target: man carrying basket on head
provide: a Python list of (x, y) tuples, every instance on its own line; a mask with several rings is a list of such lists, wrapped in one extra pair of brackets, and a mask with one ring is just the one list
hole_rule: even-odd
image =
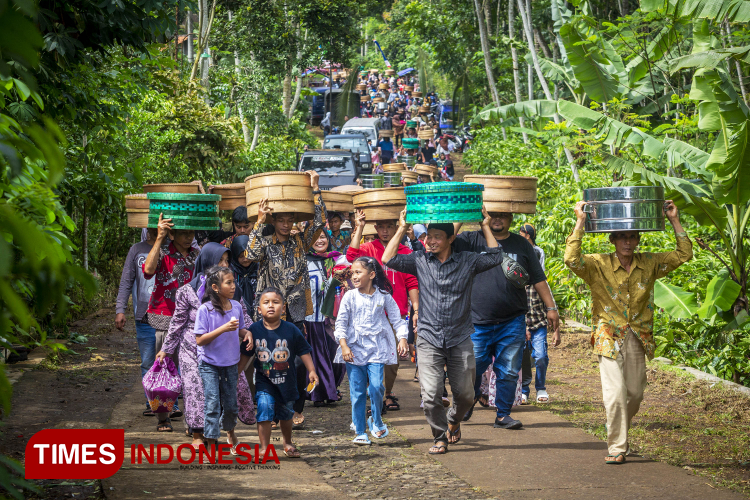
[(598, 356), (604, 404), (607, 416), (607, 437), (609, 453), (605, 460), (607, 464), (623, 464), (629, 451), (628, 434), (631, 420), (638, 411), (646, 384), (645, 357), (653, 358), (655, 347), (653, 335), (654, 282), (692, 258), (692, 244), (680, 223), (678, 210), (670, 199), (664, 204), (664, 213), (674, 228), (677, 248), (671, 252), (639, 253), (635, 251), (640, 241), (640, 233), (636, 231), (622, 231), (611, 233), (609, 239), (615, 246), (615, 253), (580, 255), (586, 217), (583, 200), (575, 205), (577, 222), (571, 235), (567, 238), (564, 263), (591, 288), (593, 303), (592, 321), (596, 324), (591, 340), (594, 351)]
[[(252, 262), (259, 262), (256, 290), (263, 290), (270, 287), (277, 288), (282, 292), (286, 308), (285, 320), (293, 323), (304, 334), (303, 322), (306, 316), (313, 314), (313, 310), (307, 261), (306, 255), (325, 227), (326, 221), (326, 211), (319, 187), (319, 174), (314, 171), (306, 171), (310, 175), (315, 203), (315, 215), (311, 224), (307, 224), (304, 230), (292, 236), (291, 232), (295, 221), (295, 213), (273, 213), (266, 198), (261, 200), (258, 207), (258, 219), (250, 233), (245, 256)], [(297, 381), (300, 397), (294, 405), (294, 428), (301, 428), (305, 422), (302, 413), (304, 408), (306, 379), (306, 371), (303, 366), (297, 369)], [(262, 235), (269, 214), (272, 219), (274, 233), (268, 236)], [(256, 295), (255, 314), (259, 305), (260, 295)]]

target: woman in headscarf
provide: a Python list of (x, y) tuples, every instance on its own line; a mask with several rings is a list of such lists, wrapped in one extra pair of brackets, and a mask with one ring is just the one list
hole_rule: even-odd
[[(217, 243), (211, 242), (204, 245), (196, 261), (193, 280), (177, 290), (175, 300), (176, 306), (162, 349), (155, 357), (160, 360), (168, 354), (172, 354), (179, 344), (180, 375), (182, 380), (186, 434), (193, 437), (192, 446), (197, 449), (203, 441), (204, 409), (204, 393), (201, 378), (198, 369), (199, 362), (194, 327), (197, 311), (204, 299), (208, 301), (208, 296), (204, 294), (205, 272), (215, 265), (229, 267), (230, 250)], [(240, 421), (247, 425), (256, 424), (255, 409), (251, 393), (244, 373), (240, 371), (237, 388)], [(252, 322), (243, 303), (244, 324), (249, 326)]]
[(245, 255), (246, 248), (250, 237), (246, 235), (240, 235), (235, 237), (230, 248), (231, 254), (229, 266), (234, 274), (236, 287), (234, 300), (243, 303), (246, 308), (248, 307), (252, 308), (256, 291), (258, 272), (258, 264), (249, 260)]
[(307, 334), (307, 339), (312, 349), (312, 357), (320, 382), (309, 396), (316, 407), (332, 403), (341, 399), (337, 389), (343, 378), (345, 371), (345, 365), (333, 362), (338, 345), (332, 336), (326, 332), (325, 323), (326, 318), (323, 313), (323, 304), (333, 268), (338, 258), (342, 256), (338, 251), (328, 252), (330, 241), (327, 232), (323, 230), (307, 255), (313, 306), (313, 314), (306, 316), (304, 323)]

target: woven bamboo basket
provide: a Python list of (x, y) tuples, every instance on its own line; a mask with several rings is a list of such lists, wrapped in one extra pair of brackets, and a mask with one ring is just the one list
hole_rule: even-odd
[(378, 85), (378, 88), (381, 90), (387, 90), (389, 87), (390, 86), (386, 83), (382, 83)]
[(367, 89), (367, 85), (365, 84), (357, 84), (356, 87), (356, 89), (362, 91)]
[(205, 193), (199, 180), (198, 182), (184, 183), (175, 183), (153, 184), (142, 185), (144, 193), (172, 193), (195, 194)]
[(374, 103), (378, 103), (385, 102), (385, 99), (381, 97), (376, 97), (372, 99), (373, 104)]
[(221, 199), (219, 203), (219, 210), (225, 210), (232, 211), (237, 207), (245, 205), (245, 183), (236, 183), (235, 184), (215, 185), (210, 185), (208, 189), (209, 193), (221, 195)]
[(414, 87), (412, 86), (405, 86), (404, 89), (405, 92), (412, 92), (414, 91)]
[(386, 130), (383, 129), (379, 130), (379, 135), (382, 137), (393, 137), (394, 133), (393, 130)]
[(412, 93), (412, 97), (419, 98), (423, 97), (423, 93), (419, 91), (413, 91)]
[(407, 200), (407, 210), (406, 223), (459, 222), (481, 222), (483, 218), (482, 211), (484, 186), (475, 183), (455, 182), (442, 182), (412, 185), (404, 189)]
[(537, 178), (533, 177), (505, 176), (479, 175), (466, 175), (463, 181), (482, 184), (485, 186), (484, 197), (486, 209), (490, 212), (503, 212), (533, 214), (536, 212), (537, 190)]
[(383, 208), (396, 206), (402, 209), (406, 202), (406, 196), (402, 187), (395, 187), (393, 188), (371, 189), (362, 191), (354, 194), (352, 198), (354, 205), (357, 209), (372, 208)]
[(339, 185), (341, 186), (337, 186), (330, 189), (331, 192), (339, 192), (352, 193), (352, 194), (359, 191), (363, 191), (361, 190), (365, 189), (358, 185)]
[(322, 197), (328, 211), (333, 212), (343, 212), (347, 213), (354, 212), (354, 205), (352, 200), (353, 192), (346, 192), (322, 191)]
[(262, 198), (268, 199), (269, 207), (273, 209), (273, 213), (294, 213), (297, 221), (313, 220), (315, 210), (314, 201), (309, 175), (303, 172), (268, 172), (245, 178), (246, 194), (246, 201), (249, 219), (253, 222), (257, 219), (258, 204)]
[(374, 224), (366, 224), (363, 230), (362, 236), (366, 236), (373, 235), (377, 236), (377, 231), (374, 226)]
[(371, 99), (372, 98), (368, 95), (364, 95), (360, 96), (360, 101), (363, 102), (369, 102)]
[(387, 164), (383, 165), (383, 168), (384, 172), (399, 172), (407, 170), (407, 166), (406, 163), (389, 163), (391, 164)]
[(391, 76), (396, 74), (396, 71), (392, 69), (388, 69), (384, 71), (387, 76)]
[(402, 139), (402, 146), (406, 149), (418, 149), (419, 147), (419, 139), (417, 138), (406, 138)]
[(418, 108), (418, 112), (421, 114), (426, 114), (430, 113), (430, 107), (426, 106), (421, 106)]
[(407, 120), (406, 123), (406, 127), (409, 128), (416, 128), (417, 126), (417, 122), (414, 120)]
[(433, 139), (434, 135), (433, 131), (431, 130), (419, 130), (417, 133), (418, 138), (421, 140), (426, 140)]
[(173, 228), (177, 230), (210, 230), (217, 229), (221, 221), (218, 215), (218, 206), (221, 196), (212, 194), (160, 193), (147, 193), (149, 201), (148, 226), (154, 228), (158, 226), (160, 215), (167, 219), (172, 219)]
[(144, 228), (148, 227), (148, 221), (149, 209), (126, 209), (127, 217), (127, 223), (128, 227), (139, 228)]
[(439, 174), (439, 169), (431, 165), (423, 164), (416, 164), (414, 170), (417, 174), (430, 176), (431, 174), (435, 175)]
[(139, 194), (125, 195), (125, 203), (126, 211), (133, 209), (142, 209), (149, 210), (149, 201), (146, 194), (137, 193)]
[(416, 183), (418, 178), (418, 174), (415, 172), (407, 170), (405, 170), (400, 172), (401, 174), (403, 184), (404, 183), (410, 182), (412, 183)]
[(372, 74), (377, 74), (379, 73), (379, 69), (371, 69), (368, 71)]

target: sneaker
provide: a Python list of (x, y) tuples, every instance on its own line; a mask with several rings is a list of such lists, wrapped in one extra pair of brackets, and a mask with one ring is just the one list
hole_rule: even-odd
[(494, 425), (495, 428), (512, 429), (519, 429), (523, 426), (522, 421), (516, 420), (509, 416), (506, 416), (501, 419), (500, 418), (496, 418)]

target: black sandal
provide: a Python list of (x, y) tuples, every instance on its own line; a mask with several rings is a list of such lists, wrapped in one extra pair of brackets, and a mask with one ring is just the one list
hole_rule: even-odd
[[(461, 439), (461, 429), (460, 424), (457, 429), (455, 431), (451, 431), (449, 426), (447, 431), (449, 438), (449, 443), (450, 445), (454, 445), (459, 443)], [(450, 443), (450, 438), (455, 438), (455, 441), (451, 442)]]
[(162, 421), (157, 424), (157, 432), (172, 432), (173, 430), (171, 423), (171, 421), (168, 417), (166, 420)]
[[(400, 410), (400, 406), (398, 402), (398, 398), (391, 394), (392, 395), (386, 395), (385, 406), (388, 411), (395, 411)], [(392, 400), (389, 403), (388, 400)]]
[(446, 454), (448, 450), (448, 448), (447, 444), (441, 444), (435, 443), (431, 449), (436, 447), (437, 451), (432, 451), (428, 450), (428, 454), (433, 455), (437, 455)]
[(155, 416), (155, 413), (149, 408), (145, 410), (144, 410), (142, 414), (142, 415), (147, 417), (151, 417)]

